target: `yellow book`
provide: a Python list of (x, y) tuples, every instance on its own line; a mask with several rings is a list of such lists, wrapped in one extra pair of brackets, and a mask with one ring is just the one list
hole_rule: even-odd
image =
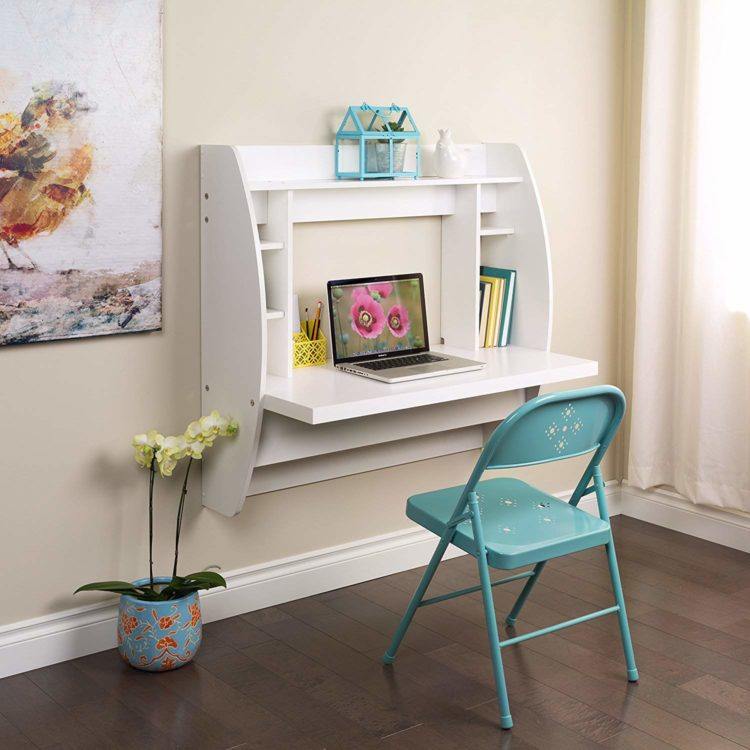
[(504, 278), (500, 278), (498, 298), (498, 307), (495, 320), (493, 346), (499, 346), (499, 336), (501, 327), (506, 281)]
[(500, 304), (504, 283), (504, 279), (481, 275), (480, 280), (490, 284), (491, 288), (490, 299), (490, 305), (486, 333), (483, 346), (487, 348), (497, 346), (497, 339), (499, 323)]

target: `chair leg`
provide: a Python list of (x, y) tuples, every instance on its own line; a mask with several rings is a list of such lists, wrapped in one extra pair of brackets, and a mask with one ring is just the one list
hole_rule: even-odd
[(446, 537), (441, 538), (431, 558), (426, 570), (410, 601), (388, 648), (382, 658), (383, 663), (390, 664), (394, 662), (396, 654), (402, 640), (406, 633), (416, 611), (434, 575), (452, 536), (446, 533)]
[(528, 578), (524, 586), (505, 621), (508, 626), (514, 626), (521, 610), (530, 593), (546, 564), (545, 560), (536, 565), (532, 576)]
[(499, 637), (493, 599), (491, 582), (476, 493), (470, 493), (469, 506), (473, 513), (472, 522), (475, 544), (477, 551), (478, 568), (483, 600), (486, 625), (488, 634), (493, 673), (497, 691), (501, 728), (510, 729), (513, 725), (510, 709), (499, 642)]
[(611, 579), (616, 601), (619, 607), (618, 616), (623, 648), (627, 669), (628, 681), (637, 682), (639, 677), (632, 644), (622, 588), (613, 540), (610, 537), (610, 542), (605, 545)]

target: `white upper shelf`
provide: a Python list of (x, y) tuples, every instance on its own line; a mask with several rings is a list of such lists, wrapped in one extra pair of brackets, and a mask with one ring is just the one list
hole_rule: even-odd
[[(487, 365), (482, 370), (391, 384), (342, 372), (331, 366), (297, 369), (291, 378), (269, 375), (263, 403), (265, 409), (313, 425), (396, 411), (586, 377), (598, 374), (598, 362), (545, 351), (514, 346), (466, 351), (437, 345), (433, 350), (486, 361)], [(494, 417), (488, 414), (488, 422)]]
[(378, 179), (367, 179), (363, 180), (351, 179), (267, 180), (248, 180), (246, 187), (252, 191), (350, 189), (392, 188), (409, 187), (470, 185), (477, 184), (511, 184), (523, 182), (523, 178), (519, 176), (501, 176), (476, 175), (459, 178), (443, 178), (427, 176), (418, 178)]
[[(253, 202), (256, 223), (266, 225), (269, 201), (274, 201), (274, 194), (286, 192), (293, 194), (290, 211), (291, 223), (426, 216), (445, 216), (454, 214), (458, 194), (476, 187), (480, 195), (480, 212), (485, 213), (495, 212), (499, 199), (502, 203), (522, 201), (528, 192), (523, 189), (529, 175), (525, 160), (516, 146), (496, 144), (474, 144), (460, 147), (465, 155), (467, 176), (453, 179), (436, 177), (434, 146), (422, 146), (420, 152), (421, 178), (335, 180), (335, 146), (202, 146), (204, 159), (219, 158), (222, 149), (231, 149), (243, 172), (243, 188)], [(343, 167), (354, 169), (360, 151), (354, 146), (342, 146), (340, 151)], [(408, 172), (416, 168), (416, 148), (407, 148), (405, 168)]]

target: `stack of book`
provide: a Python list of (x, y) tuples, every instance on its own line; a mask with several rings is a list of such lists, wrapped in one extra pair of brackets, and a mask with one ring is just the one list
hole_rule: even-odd
[(516, 271), (485, 266), (480, 266), (479, 333), (479, 345), (485, 348), (508, 345), (510, 338), (515, 287)]

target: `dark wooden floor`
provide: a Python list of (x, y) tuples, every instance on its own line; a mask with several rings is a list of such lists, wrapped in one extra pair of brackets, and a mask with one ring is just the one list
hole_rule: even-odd
[[(0, 681), (0, 748), (135, 748), (210, 748), (441, 750), (496, 748), (559, 750), (587, 748), (727, 750), (750, 747), (750, 555), (619, 516), (613, 522), (641, 679), (638, 685), (627, 684), (615, 618), (607, 617), (504, 650), (515, 727), (510, 733), (499, 730), (480, 599), (474, 594), (420, 610), (393, 668), (378, 662), (421, 571), (416, 570), (207, 625), (204, 643), (195, 663), (168, 674), (144, 674), (126, 667), (112, 650)], [(550, 562), (516, 626), (519, 633), (609, 605), (612, 599), (602, 549)], [(445, 563), (432, 587), (436, 593), (475, 583), (474, 559), (463, 557)], [(495, 589), (498, 613), (505, 614), (522, 582)]]

